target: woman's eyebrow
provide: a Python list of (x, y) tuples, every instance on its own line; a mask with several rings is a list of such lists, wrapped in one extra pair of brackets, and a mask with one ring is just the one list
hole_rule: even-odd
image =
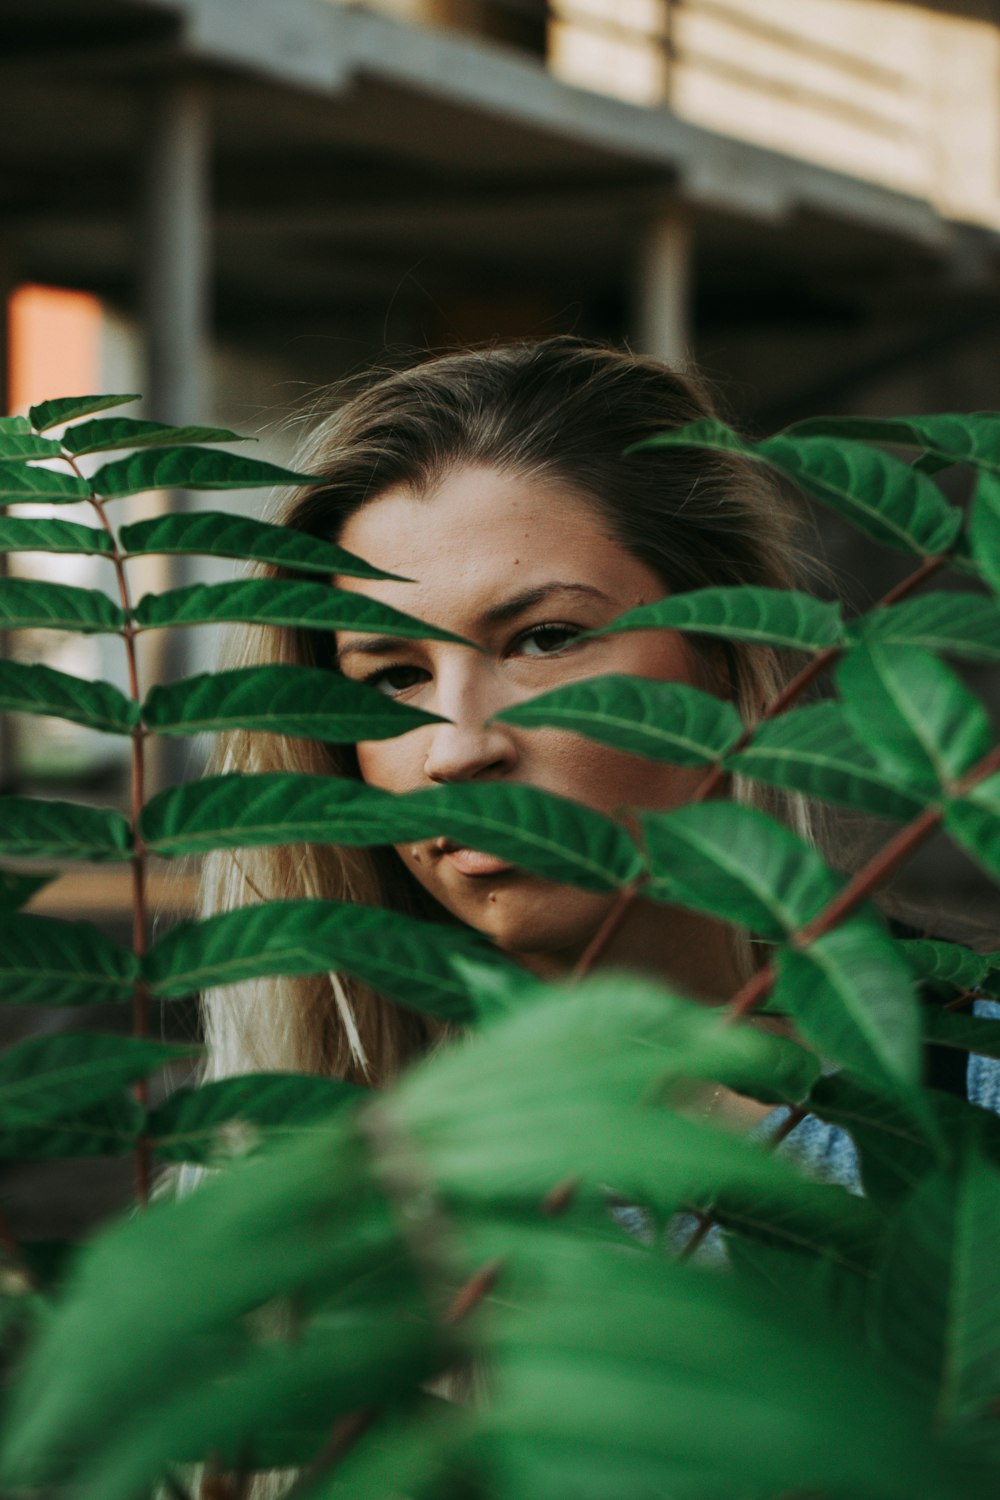
[[(552, 581), (520, 592), (487, 609), (481, 617), (481, 624), (487, 628), (505, 623), (557, 593), (574, 594), (582, 598), (591, 598), (610, 603), (614, 603), (602, 590), (587, 584)], [(339, 668), (344, 658), (353, 654), (368, 656), (384, 656), (393, 654), (413, 644), (412, 640), (386, 635), (354, 637), (334, 654), (333, 665)]]

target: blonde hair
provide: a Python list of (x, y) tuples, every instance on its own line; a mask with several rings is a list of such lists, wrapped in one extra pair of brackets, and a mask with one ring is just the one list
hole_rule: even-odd
[[(320, 539), (336, 539), (347, 517), (397, 484), (425, 493), (457, 466), (479, 465), (567, 482), (589, 501), (624, 549), (653, 568), (671, 592), (716, 585), (795, 586), (796, 556), (789, 510), (763, 469), (736, 454), (681, 448), (625, 455), (631, 444), (715, 414), (714, 403), (699, 381), (648, 358), (563, 337), (447, 354), (368, 381), (322, 422), (299, 460), (309, 471), (327, 476), (324, 484), (292, 493), (274, 519)], [(378, 1085), (436, 1041), (442, 1027), (340, 974), (265, 979), (208, 993), (203, 1001), (211, 1078), (260, 1069), (320, 1072)], [(202, 906), (207, 914), (267, 899), (310, 897), (353, 901), (447, 919), (410, 878), (392, 852), (312, 845), (217, 853), (205, 862)], [(353, 748), (241, 731), (219, 740), (212, 770), (358, 775)], [(769, 648), (730, 641), (704, 650), (724, 657), (732, 699), (748, 725), (788, 677), (789, 663)], [(333, 666), (330, 635), (277, 628), (246, 629), (231, 664), (283, 662)], [(807, 814), (801, 799), (734, 779), (734, 797), (770, 810), (808, 834)], [(753, 968), (750, 944), (741, 939), (741, 967)], [(257, 576), (294, 576), (275, 566), (259, 566)]]

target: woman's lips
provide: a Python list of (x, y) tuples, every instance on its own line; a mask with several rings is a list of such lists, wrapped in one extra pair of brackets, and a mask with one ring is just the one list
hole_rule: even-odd
[(441, 840), (435, 846), (436, 852), (454, 868), (464, 875), (473, 876), (495, 875), (514, 868), (511, 862), (486, 852), (456, 845), (451, 840)]

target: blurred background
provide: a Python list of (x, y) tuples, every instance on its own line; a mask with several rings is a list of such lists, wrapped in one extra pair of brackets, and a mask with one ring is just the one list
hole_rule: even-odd
[[(51, 396), (110, 390), (144, 393), (127, 412), (173, 422), (217, 422), (258, 437), (255, 456), (288, 461), (320, 388), (351, 371), (473, 341), (572, 331), (703, 368), (738, 418), (756, 434), (818, 412), (898, 413), (996, 407), (1000, 303), (1000, 7), (987, 0), (367, 0), (4, 0), (0, 73), (0, 279), (6, 304), (3, 405), (13, 413)], [(50, 720), (7, 720), (0, 744), (3, 789), (123, 798), (127, 745)], [(862, 607), (898, 577), (906, 564), (825, 519), (816, 540), (849, 607)], [(4, 647), (21, 658), (123, 683), (120, 641), (17, 632)], [(125, 922), (127, 881), (105, 870), (68, 872), (35, 908)], [(991, 922), (995, 914), (973, 868), (939, 841), (907, 878), (918, 900), (944, 881), (953, 905)], [(8, 557), (9, 570), (110, 588), (110, 570), (101, 559)], [(206, 669), (216, 648), (209, 631), (190, 631), (167, 653), (153, 641), (146, 677)], [(136, 592), (230, 573), (165, 559), (134, 564)], [(153, 887), (163, 913), (190, 907), (190, 879)], [(132, 520), (178, 500), (153, 495), (119, 503), (116, 520)], [(258, 513), (267, 497), (252, 493), (185, 501)], [(202, 747), (192, 745), (180, 770), (197, 771)]]

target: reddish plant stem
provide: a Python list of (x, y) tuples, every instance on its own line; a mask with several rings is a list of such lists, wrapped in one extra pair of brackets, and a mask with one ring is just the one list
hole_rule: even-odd
[[(133, 841), (131, 862), (132, 880), (132, 946), (135, 957), (141, 962), (147, 950), (146, 851), (138, 832), (140, 815), (145, 801), (145, 727), (139, 722), (132, 731), (131, 791), (130, 808)], [(138, 664), (137, 634), (124, 558), (100, 497), (92, 492), (88, 497), (111, 544), (110, 558), (115, 570), (121, 604), (125, 618), (121, 634), (125, 646), (130, 695), (137, 706), (142, 702)], [(151, 1189), (152, 1167), (150, 1144), (145, 1134), (136, 1140), (135, 1159), (136, 1202), (142, 1210), (148, 1205)], [(149, 1033), (149, 989), (141, 977), (133, 984), (133, 1036), (144, 1039)], [(141, 1079), (134, 1087), (135, 1098), (144, 1109), (149, 1099), (148, 1083)], [(87, 482), (74, 458), (67, 455), (66, 459), (77, 476)]]
[[(806, 692), (828, 666), (838, 659), (847, 647), (839, 645), (822, 650), (796, 674), (764, 709), (755, 724), (747, 727), (726, 754), (733, 755), (745, 749), (751, 741), (759, 724), (777, 717)], [(641, 889), (650, 879), (645, 872), (623, 889), (572, 971), (571, 982), (576, 983), (588, 974), (620, 928)], [(921, 565), (877, 601), (870, 612), (899, 603), (947, 564), (948, 552), (925, 558)], [(692, 795), (691, 803), (701, 803), (715, 794), (727, 774), (722, 758), (714, 763)]]

